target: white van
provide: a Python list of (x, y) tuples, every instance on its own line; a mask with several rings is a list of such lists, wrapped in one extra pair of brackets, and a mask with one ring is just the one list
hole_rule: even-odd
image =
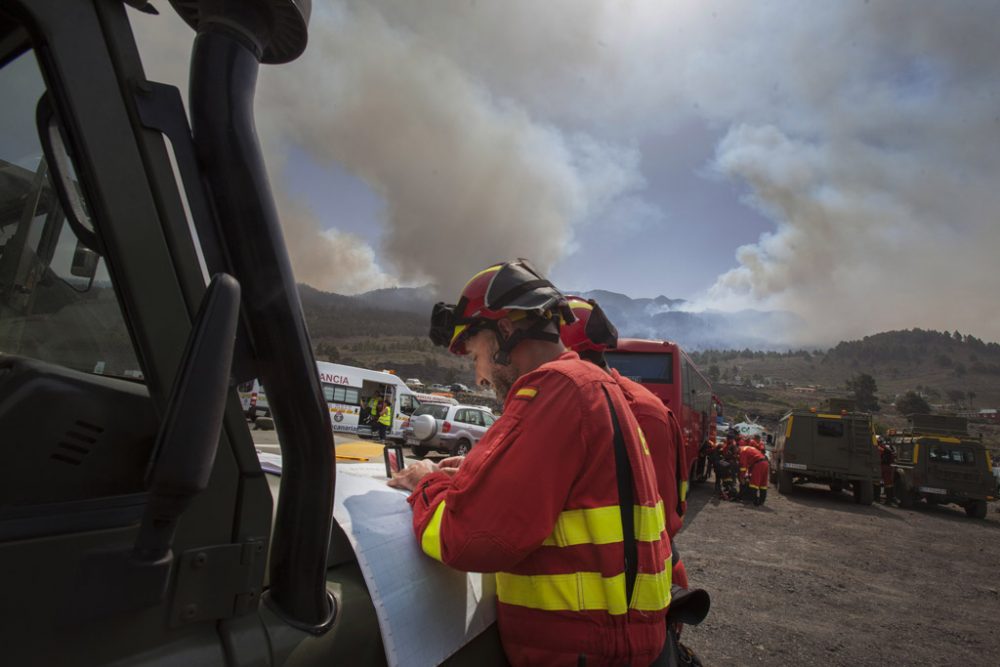
[(238, 391), (243, 411), (249, 421), (255, 421), (258, 416), (270, 416), (268, 401), (263, 387), (255, 378), (254, 380), (242, 383), (238, 387)]
[(369, 399), (374, 397), (388, 401), (391, 407), (392, 424), (387, 433), (387, 439), (400, 442), (404, 440), (402, 430), (404, 423), (420, 404), (415, 394), (400, 378), (393, 374), (326, 362), (317, 362), (322, 389), (331, 415), (331, 421), (334, 431), (373, 435), (377, 430), (371, 421), (367, 406)]

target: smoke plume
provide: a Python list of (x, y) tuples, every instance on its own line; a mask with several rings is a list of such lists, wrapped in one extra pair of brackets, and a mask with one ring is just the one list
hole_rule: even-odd
[[(299, 278), (323, 288), (350, 292), (385, 285), (435, 283), (449, 299), (472, 272), (496, 260), (525, 255), (546, 269), (573, 257), (576, 232), (588, 225), (625, 220), (638, 211), (654, 223), (663, 217), (643, 198), (647, 180), (639, 147), (649, 137), (666, 136), (694, 121), (710, 129), (705, 178), (730, 180), (745, 193), (745, 202), (773, 223), (773, 229), (736, 251), (732, 270), (707, 279), (700, 303), (713, 308), (765, 307), (792, 311), (804, 325), (797, 331), (781, 331), (783, 341), (817, 344), (891, 328), (957, 328), (1000, 339), (1000, 316), (993, 305), (997, 276), (1000, 151), (1000, 5), (993, 1), (878, 0), (834, 3), (565, 0), (455, 3), (447, 0), (342, 0), (315, 6), (308, 50), (296, 63), (263, 71), (258, 96), (258, 119), (272, 174), (280, 174), (288, 145), (305, 149), (320, 163), (337, 163), (362, 179), (385, 201), (381, 244), (374, 249), (359, 237), (325, 230), (341, 227), (337, 211), (308, 211), (277, 178), (280, 209)], [(191, 34), (176, 19), (135, 17), (152, 76), (185, 59)], [(720, 252), (728, 253), (726, 220), (689, 220), (690, 229), (720, 227)]]

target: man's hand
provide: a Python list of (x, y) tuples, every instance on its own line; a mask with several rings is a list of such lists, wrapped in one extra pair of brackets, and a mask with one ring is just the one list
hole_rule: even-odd
[(438, 464), (439, 470), (453, 476), (457, 473), (460, 466), (464, 460), (465, 456), (453, 456), (441, 460)]
[(405, 468), (401, 471), (393, 474), (393, 477), (386, 483), (391, 487), (410, 491), (414, 490), (421, 480), (427, 475), (439, 470), (438, 465), (425, 459), (416, 462)]

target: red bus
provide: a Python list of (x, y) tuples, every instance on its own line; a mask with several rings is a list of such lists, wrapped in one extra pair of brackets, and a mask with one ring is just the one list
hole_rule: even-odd
[(715, 441), (717, 416), (720, 412), (721, 404), (713, 394), (710, 382), (704, 377), (681, 347), (674, 342), (623, 338), (618, 340), (617, 349), (605, 351), (605, 355), (608, 365), (616, 369), (624, 376), (643, 385), (672, 410), (679, 420), (684, 439), (686, 461), (689, 466), (689, 479), (694, 480), (699, 448), (704, 440)]

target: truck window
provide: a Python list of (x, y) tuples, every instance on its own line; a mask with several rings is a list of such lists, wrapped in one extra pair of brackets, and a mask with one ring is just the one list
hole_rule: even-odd
[(621, 375), (640, 383), (652, 383), (669, 384), (673, 382), (671, 353), (621, 353), (607, 352), (606, 359), (609, 366), (618, 370)]
[(949, 447), (941, 445), (931, 445), (929, 453), (929, 460), (941, 463), (964, 465), (975, 465), (975, 455), (971, 448), (965, 447)]
[(817, 431), (818, 435), (826, 437), (841, 438), (844, 434), (844, 427), (842, 421), (820, 419), (817, 422)]
[[(0, 352), (46, 361), (83, 372), (134, 378), (143, 377), (104, 260), (91, 250), (80, 245), (63, 212), (52, 183), (52, 175), (44, 159), (35, 120), (36, 104), (46, 89), (33, 51), (25, 51), (0, 68), (0, 97), (3, 101), (3, 123), (0, 127)], [(83, 192), (74, 180), (70, 187), (84, 209), (88, 211)]]

